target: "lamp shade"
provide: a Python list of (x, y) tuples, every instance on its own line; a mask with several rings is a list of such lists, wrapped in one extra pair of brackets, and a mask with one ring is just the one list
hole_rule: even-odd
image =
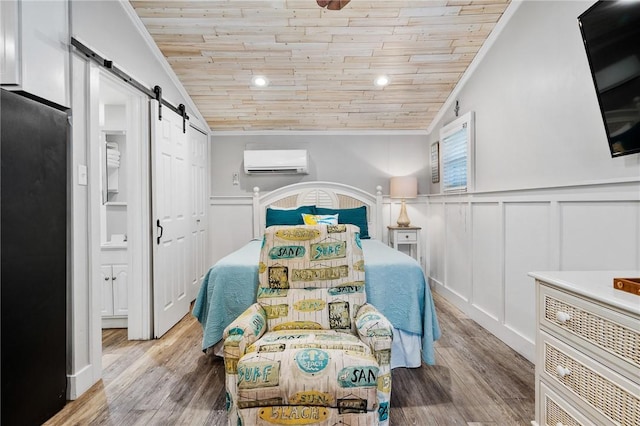
[(401, 198), (403, 199), (416, 198), (418, 189), (417, 184), (417, 178), (412, 176), (406, 176), (402, 177), (392, 177), (390, 181), (390, 198)]

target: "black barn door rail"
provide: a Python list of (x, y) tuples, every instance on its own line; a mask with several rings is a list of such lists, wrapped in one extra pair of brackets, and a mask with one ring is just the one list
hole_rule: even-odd
[(162, 106), (165, 106), (183, 118), (183, 133), (186, 133), (186, 122), (189, 118), (186, 112), (186, 108), (184, 104), (179, 104), (178, 108), (162, 98), (162, 88), (156, 85), (153, 89), (149, 89), (123, 71), (116, 67), (111, 60), (105, 59), (76, 39), (72, 37), (71, 44), (78, 50), (101, 66), (105, 68), (120, 79), (137, 89), (149, 97), (157, 100), (159, 104), (159, 119), (162, 120)]

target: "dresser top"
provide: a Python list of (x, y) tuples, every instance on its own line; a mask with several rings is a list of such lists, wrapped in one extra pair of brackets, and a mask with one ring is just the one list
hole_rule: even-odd
[(619, 290), (613, 288), (613, 278), (636, 278), (640, 277), (640, 271), (632, 271), (542, 271), (531, 272), (527, 275), (554, 286), (591, 299), (606, 304), (640, 315), (640, 296), (629, 293)]

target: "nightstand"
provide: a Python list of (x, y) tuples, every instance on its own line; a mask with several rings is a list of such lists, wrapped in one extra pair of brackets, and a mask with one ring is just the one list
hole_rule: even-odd
[(419, 235), (421, 228), (409, 226), (410, 227), (388, 226), (389, 238), (389, 243), (392, 248), (399, 250), (399, 245), (408, 245), (410, 249), (410, 256), (420, 262), (421, 257), (420, 246), (420, 240)]

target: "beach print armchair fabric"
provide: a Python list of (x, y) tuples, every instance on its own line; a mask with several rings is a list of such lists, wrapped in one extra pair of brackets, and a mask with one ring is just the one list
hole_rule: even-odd
[(364, 260), (357, 226), (347, 224), (325, 225), (272, 226), (266, 229), (260, 256), (257, 301), (226, 328), (223, 336), (229, 425), (330, 425), (339, 424), (367, 426), (388, 424), (391, 387), (390, 361), (392, 336), (392, 327), (388, 320), (372, 306), (366, 303)]

